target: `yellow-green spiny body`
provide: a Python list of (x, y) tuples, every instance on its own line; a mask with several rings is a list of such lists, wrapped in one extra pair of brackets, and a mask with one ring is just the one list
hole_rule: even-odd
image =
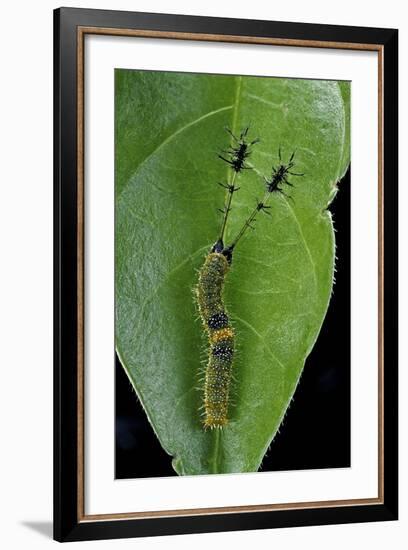
[(223, 253), (211, 252), (206, 257), (204, 263), (199, 272), (199, 278), (196, 290), (196, 295), (200, 316), (207, 334), (209, 343), (208, 360), (205, 370), (204, 385), (204, 428), (221, 428), (228, 423), (228, 412), (230, 385), (234, 351), (234, 331), (230, 323), (223, 299), (223, 290), (225, 278), (229, 270), (229, 262)]

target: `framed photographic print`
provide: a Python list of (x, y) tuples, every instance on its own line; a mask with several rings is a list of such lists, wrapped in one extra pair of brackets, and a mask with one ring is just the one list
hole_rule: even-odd
[(54, 14), (55, 124), (55, 210), (54, 537), (60, 541), (128, 537), (397, 519), (397, 30), (65, 8), (59, 8)]

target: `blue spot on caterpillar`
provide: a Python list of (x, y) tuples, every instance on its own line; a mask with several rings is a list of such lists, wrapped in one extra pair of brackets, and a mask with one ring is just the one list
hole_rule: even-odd
[(259, 211), (269, 214), (270, 207), (267, 203), (272, 193), (277, 192), (287, 196), (282, 188), (282, 184), (293, 186), (287, 179), (288, 175), (301, 176), (304, 175), (292, 172), (294, 151), (286, 165), (282, 163), (281, 151), (279, 147), (279, 166), (272, 167), (271, 176), (265, 179), (266, 190), (264, 198), (257, 202), (254, 209), (230, 245), (224, 246), (225, 231), (234, 193), (240, 189), (235, 184), (236, 175), (246, 169), (251, 169), (245, 162), (252, 152), (252, 146), (259, 142), (258, 138), (251, 141), (247, 141), (249, 127), (245, 127), (238, 138), (227, 128), (234, 144), (218, 156), (229, 165), (233, 171), (232, 182), (227, 184), (220, 183), (227, 191), (226, 201), (223, 209), (219, 209), (224, 214), (218, 239), (211, 249), (199, 271), (198, 283), (195, 289), (195, 294), (199, 312), (208, 341), (208, 357), (204, 379), (204, 418), (203, 422), (204, 428), (222, 428), (228, 424), (228, 413), (230, 397), (230, 389), (235, 347), (235, 333), (224, 304), (223, 295), (225, 280), (232, 262), (233, 250), (248, 228), (252, 228)]

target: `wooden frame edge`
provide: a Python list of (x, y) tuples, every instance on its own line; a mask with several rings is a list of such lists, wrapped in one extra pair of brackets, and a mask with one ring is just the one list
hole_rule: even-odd
[(215, 34), (203, 33), (194, 33), (178, 31), (167, 31), (136, 29), (122, 29), (106, 27), (78, 26), (78, 36), (88, 34), (134, 37), (185, 40), (252, 44), (301, 47), (343, 49), (374, 51), (379, 51), (383, 46), (379, 44), (370, 44), (316, 40), (259, 37), (240, 35)]
[(78, 189), (77, 202), (77, 248), (78, 252), (77, 271), (77, 280), (78, 296), (77, 313), (78, 325), (77, 374), (78, 378), (77, 393), (78, 404), (77, 409), (77, 428), (78, 432), (77, 451), (78, 470), (77, 487), (77, 506), (78, 522), (85, 514), (85, 502), (84, 495), (85, 489), (84, 466), (84, 432), (85, 428), (84, 401), (85, 384), (84, 377), (84, 345), (85, 341), (84, 328), (84, 315), (85, 290), (84, 286), (85, 254), (85, 200), (84, 177), (84, 54), (84, 35), (78, 32), (77, 53), (77, 185)]
[[(383, 461), (384, 449), (384, 394), (383, 390), (384, 372), (383, 347), (383, 223), (383, 186), (384, 182), (383, 159), (383, 77), (383, 54), (384, 46), (380, 44), (365, 44), (310, 40), (288, 39), (244, 36), (131, 29), (123, 29), (104, 27), (77, 26), (77, 170), (78, 198), (77, 208), (78, 224), (77, 236), (78, 258), (77, 273), (78, 295), (78, 373), (78, 383), (77, 394), (78, 402), (77, 427), (78, 431), (77, 452), (78, 467), (77, 500), (77, 519), (80, 524), (97, 521), (158, 518), (260, 512), (279, 510), (295, 510), (384, 504), (384, 465)], [(276, 504), (170, 510), (90, 515), (85, 514), (84, 483), (84, 343), (84, 162), (84, 39), (87, 34), (122, 36), (132, 36), (150, 38), (208, 41), (302, 47), (323, 48), (374, 51), (378, 52), (378, 183), (379, 196), (378, 213), (379, 258), (378, 271), (379, 277), (378, 300), (379, 307), (378, 390), (378, 428), (378, 484), (379, 490), (378, 497), (373, 498)]]
[(323, 501), (317, 501), (282, 504), (256, 505), (205, 508), (181, 509), (125, 513), (99, 514), (95, 514), (83, 515), (78, 522), (83, 523), (94, 521), (119, 520), (134, 519), (148, 519), (157, 518), (207, 516), (223, 514), (244, 513), (297, 510), (327, 508), (331, 508), (366, 505), (378, 505), (384, 504), (380, 498), (363, 498), (363, 499)]

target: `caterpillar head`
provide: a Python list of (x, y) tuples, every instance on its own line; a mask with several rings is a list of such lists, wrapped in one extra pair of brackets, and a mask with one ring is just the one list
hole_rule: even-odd
[(233, 247), (229, 246), (230, 247), (225, 247), (223, 242), (222, 239), (220, 239), (212, 246), (211, 251), (212, 252), (218, 253), (224, 255), (230, 265), (231, 265), (232, 261), (232, 257)]

